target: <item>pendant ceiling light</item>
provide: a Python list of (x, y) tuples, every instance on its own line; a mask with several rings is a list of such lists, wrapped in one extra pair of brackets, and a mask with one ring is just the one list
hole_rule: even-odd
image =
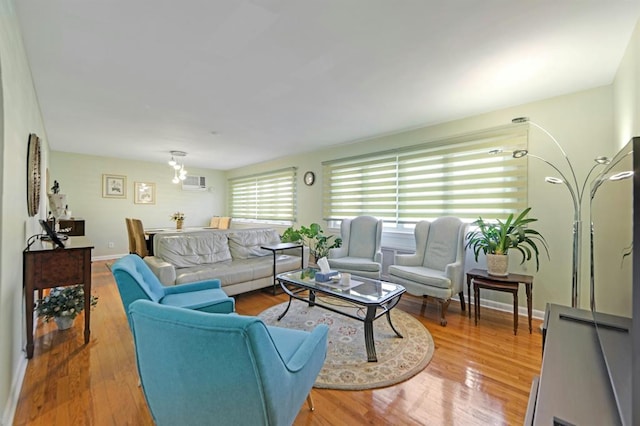
[(172, 180), (174, 184), (180, 183), (180, 182), (185, 180), (187, 176), (187, 171), (184, 167), (184, 157), (188, 154), (183, 151), (177, 151), (173, 150), (175, 151), (170, 151), (171, 158), (167, 163), (174, 169), (174, 176)]

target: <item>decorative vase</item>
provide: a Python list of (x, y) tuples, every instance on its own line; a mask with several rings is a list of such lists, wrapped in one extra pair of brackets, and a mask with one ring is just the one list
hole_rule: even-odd
[(181, 230), (183, 228), (183, 224), (184, 220), (178, 219), (180, 220), (176, 220), (176, 229)]
[(73, 318), (69, 316), (63, 316), (59, 317), (54, 317), (55, 322), (59, 330), (66, 330), (72, 327), (73, 326), (74, 318)]
[(504, 277), (508, 275), (508, 255), (496, 254), (487, 254), (487, 269), (489, 275), (500, 276)]

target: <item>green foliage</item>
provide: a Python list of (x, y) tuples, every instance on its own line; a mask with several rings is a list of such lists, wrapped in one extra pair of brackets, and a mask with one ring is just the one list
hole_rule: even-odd
[(471, 224), (478, 228), (467, 233), (466, 237), (467, 239), (466, 248), (472, 248), (474, 252), (475, 260), (478, 261), (478, 256), (481, 251), (485, 254), (502, 254), (506, 255), (510, 249), (516, 250), (521, 254), (522, 258), (521, 264), (535, 256), (536, 264), (536, 270), (539, 270), (539, 249), (537, 244), (541, 244), (549, 258), (548, 246), (543, 236), (537, 231), (528, 227), (529, 224), (538, 220), (531, 218), (525, 218), (532, 208), (527, 208), (514, 219), (514, 214), (510, 214), (506, 221), (499, 220), (488, 222), (481, 218), (481, 217)]
[(327, 256), (330, 249), (340, 247), (342, 243), (342, 239), (333, 235), (325, 235), (320, 225), (316, 223), (312, 223), (309, 227), (303, 226), (298, 229), (290, 227), (285, 230), (281, 237), (281, 242), (301, 242), (309, 247), (311, 255), (317, 259)]
[[(44, 317), (45, 323), (56, 317), (68, 317), (75, 318), (78, 314), (84, 310), (84, 302), (85, 302), (83, 285), (74, 285), (76, 286), (58, 287), (53, 288), (47, 296), (41, 299), (36, 302), (36, 311), (39, 317)], [(97, 297), (91, 296), (90, 306), (96, 306), (98, 299)]]

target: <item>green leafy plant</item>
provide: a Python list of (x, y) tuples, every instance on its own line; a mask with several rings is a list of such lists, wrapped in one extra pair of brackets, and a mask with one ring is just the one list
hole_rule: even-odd
[[(78, 314), (84, 310), (85, 295), (83, 285), (74, 285), (76, 286), (57, 287), (53, 288), (47, 296), (41, 299), (36, 302), (36, 311), (39, 317), (44, 317), (44, 321), (47, 322), (56, 317), (66, 317), (75, 318)], [(96, 306), (98, 298), (91, 295), (90, 307)]]
[(543, 247), (549, 259), (548, 247), (545, 238), (536, 230), (528, 227), (528, 225), (538, 220), (526, 217), (531, 208), (527, 208), (514, 219), (514, 214), (510, 214), (505, 221), (497, 220), (488, 222), (480, 217), (471, 224), (477, 228), (466, 235), (467, 240), (466, 248), (473, 248), (475, 260), (478, 261), (479, 253), (490, 254), (506, 255), (510, 249), (517, 250), (522, 256), (521, 264), (535, 256), (536, 270), (539, 270), (539, 244)]
[(339, 248), (342, 243), (342, 239), (333, 235), (325, 235), (320, 225), (316, 223), (312, 223), (309, 227), (303, 226), (298, 229), (290, 227), (285, 230), (281, 237), (281, 242), (301, 242), (309, 247), (310, 253), (313, 256), (317, 259), (327, 256), (331, 248)]

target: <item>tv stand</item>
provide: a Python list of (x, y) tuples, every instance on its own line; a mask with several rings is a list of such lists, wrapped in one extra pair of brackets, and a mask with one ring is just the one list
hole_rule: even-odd
[[(547, 304), (543, 329), (543, 360), (539, 379), (534, 380), (525, 421), (525, 425), (622, 425), (607, 370), (601, 351), (591, 311), (584, 310), (553, 304)], [(630, 319), (606, 314), (606, 327), (624, 328), (630, 326)]]

